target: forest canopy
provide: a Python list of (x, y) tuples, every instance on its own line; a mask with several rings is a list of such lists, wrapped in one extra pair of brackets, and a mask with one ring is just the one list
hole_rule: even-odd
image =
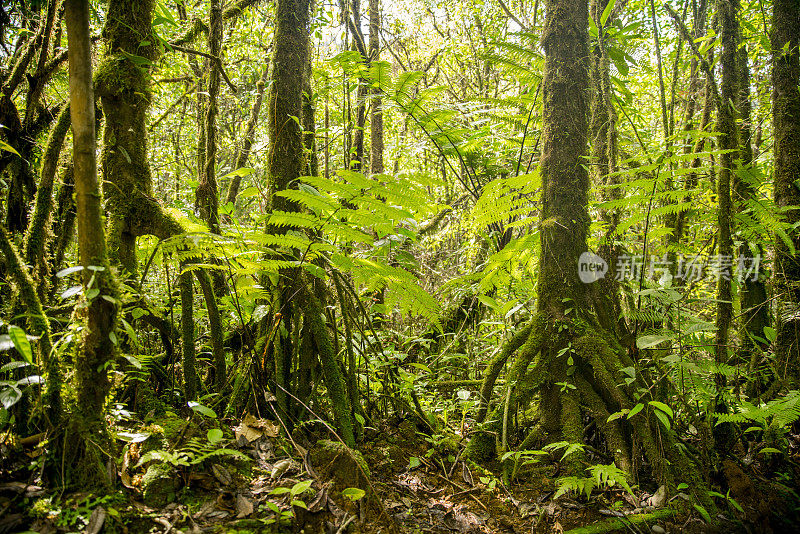
[(0, 532), (571, 532), (790, 532), (800, 525), (800, 4), (797, 0), (450, 0), (0, 0)]

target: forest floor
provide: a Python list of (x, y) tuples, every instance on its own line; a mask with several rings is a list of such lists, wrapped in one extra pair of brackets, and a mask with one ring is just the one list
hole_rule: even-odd
[(653, 489), (654, 494), (634, 489), (633, 495), (618, 489), (595, 490), (589, 497), (565, 495), (553, 500), (560, 465), (552, 460), (521, 467), (513, 484), (503, 484), (501, 465), (483, 467), (462, 458), (463, 440), (456, 434), (426, 436), (409, 420), (386, 421), (379, 429), (367, 428), (359, 455), (340, 445), (320, 422), (293, 431), (291, 439), (282, 438), (277, 424), (249, 415), (225, 438), (219, 432), (176, 417), (133, 429), (118, 428), (117, 437), (127, 441), (120, 459), (108, 465), (118, 489), (102, 495), (73, 492), (54, 492), (42, 482), (44, 444), (2, 442), (0, 461), (0, 534), (16, 532), (58, 533), (62, 532), (183, 533), (230, 533), (285, 532), (339, 534), (347, 532), (377, 533), (559, 533), (586, 534), (606, 532), (652, 533), (679, 532), (799, 532), (797, 494), (753, 471), (747, 475), (737, 462), (727, 461), (722, 476), (729, 491), (711, 518), (692, 506), (684, 492), (670, 498)]

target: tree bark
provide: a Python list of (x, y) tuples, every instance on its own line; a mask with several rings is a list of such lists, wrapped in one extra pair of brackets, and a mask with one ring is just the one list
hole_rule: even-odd
[[(302, 128), (303, 90), (309, 51), (309, 0), (278, 0), (276, 10), (275, 46), (272, 64), (272, 82), (268, 99), (270, 144), (269, 151), (269, 196), (271, 210), (297, 212), (301, 206), (275, 194), (290, 187), (306, 170)], [(294, 354), (300, 354), (299, 337), (292, 335), (293, 330), (302, 328), (300, 321), (310, 327), (303, 329), (313, 336), (331, 403), (335, 423), (345, 443), (349, 446), (355, 445), (351, 408), (329, 333), (321, 320), (322, 306), (302, 271), (296, 268), (282, 270), (272, 292), (272, 307), (275, 319), (282, 322), (282, 327), (273, 338), (268, 331), (262, 333), (275, 366), (276, 387), (275, 391), (279, 406), (290, 414), (290, 374), (294, 365)], [(270, 228), (267, 230), (277, 234), (285, 230)]]
[[(771, 41), (772, 51), (772, 93), (774, 144), (774, 196), (776, 205), (780, 208), (800, 205), (800, 189), (794, 184), (800, 174), (800, 93), (797, 88), (800, 77), (800, 4), (795, 0), (774, 0)], [(797, 251), (800, 251), (800, 231), (795, 227), (800, 221), (800, 210), (796, 208), (786, 211), (786, 222), (796, 228), (787, 231), (795, 252), (779, 237), (775, 237), (775, 292), (777, 299), (777, 333), (776, 354), (779, 374), (787, 378), (796, 386), (800, 381), (800, 264)]]
[(86, 317), (76, 364), (77, 416), (72, 423), (78, 431), (80, 444), (72, 470), (75, 482), (88, 487), (108, 486), (110, 482), (107, 477), (102, 449), (108, 442), (103, 439), (105, 432), (104, 405), (110, 386), (106, 365), (113, 360), (115, 352), (114, 333), (118, 310), (115, 281), (106, 257), (106, 244), (103, 224), (102, 198), (98, 181), (95, 142), (95, 111), (92, 75), (92, 55), (89, 28), (89, 0), (67, 0), (66, 15), (69, 45), (70, 105), (73, 140), (73, 159), (77, 214), (78, 246), (84, 288), (82, 312)]
[[(220, 233), (218, 206), (218, 188), (215, 169), (217, 156), (217, 134), (216, 119), (218, 112), (218, 100), (220, 85), (220, 67), (217, 63), (212, 61), (210, 67), (207, 104), (204, 127), (205, 133), (205, 157), (195, 199), (195, 208), (202, 220), (206, 222), (212, 232)], [(220, 0), (211, 0), (208, 42), (209, 53), (215, 57), (220, 57), (222, 38), (222, 12)]]
[[(732, 273), (731, 265), (733, 252), (731, 187), (739, 156), (739, 132), (736, 125), (737, 113), (734, 106), (739, 97), (737, 48), (738, 44), (738, 24), (737, 20), (738, 0), (717, 0), (717, 12), (721, 29), (721, 45), (720, 62), (722, 69), (722, 79), (720, 87), (722, 100), (718, 102), (717, 128), (720, 148), (727, 151), (720, 156), (720, 167), (717, 184), (718, 204), (717, 218), (718, 228), (717, 238), (719, 266), (720, 270), (717, 281), (717, 298), (715, 348), (715, 363), (719, 366), (729, 363), (729, 332), (733, 318)], [(725, 375), (719, 370), (715, 373), (716, 395), (715, 412), (724, 414), (727, 410), (724, 395), (727, 383)], [(725, 450), (730, 444), (729, 425), (714, 425), (714, 432), (718, 448)]]
[[(370, 175), (381, 174), (385, 172), (383, 155), (384, 147), (384, 129), (381, 92), (380, 87), (372, 88), (373, 95), (371, 103), (370, 128)], [(369, 7), (370, 22), (369, 27), (369, 45), (370, 63), (380, 62), (380, 42), (379, 35), (381, 24), (380, 0), (369, 0)]]

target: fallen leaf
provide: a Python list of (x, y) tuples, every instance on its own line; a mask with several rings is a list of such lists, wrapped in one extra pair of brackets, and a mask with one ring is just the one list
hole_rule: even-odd
[(214, 500), (207, 500), (201, 507), (192, 517), (196, 520), (200, 520), (209, 514), (214, 511), (216, 504)]
[(665, 485), (661, 485), (658, 489), (655, 494), (650, 497), (646, 502), (647, 505), (657, 508), (662, 507), (666, 503), (667, 497), (667, 490)]
[(130, 453), (130, 449), (126, 449), (124, 456), (123, 454), (122, 464), (120, 470), (120, 480), (124, 486), (130, 489), (134, 489), (133, 482), (129, 472), (130, 460), (131, 460)]
[(328, 496), (328, 492), (326, 487), (324, 487), (320, 490), (319, 490), (313, 501), (310, 502), (307, 507), (310, 512), (319, 512), (324, 507), (327, 502)]
[(93, 510), (86, 528), (85, 534), (98, 534), (102, 528), (104, 524), (106, 517), (107, 513), (102, 506), (98, 506)]
[(229, 472), (223, 467), (217, 464), (212, 464), (212, 471), (214, 475), (220, 483), (224, 486), (229, 486), (233, 481), (231, 476)]
[(462, 478), (464, 482), (468, 484), (472, 487), (475, 485), (473, 477), (469, 468), (466, 463), (467, 462), (462, 462)]
[(237, 514), (237, 518), (241, 519), (248, 516), (253, 513), (254, 509), (253, 503), (251, 499), (240, 494), (237, 494), (235, 503)]
[(274, 464), (271, 473), (271, 478), (274, 479), (280, 478), (280, 476), (288, 470), (291, 465), (291, 459), (284, 459)]

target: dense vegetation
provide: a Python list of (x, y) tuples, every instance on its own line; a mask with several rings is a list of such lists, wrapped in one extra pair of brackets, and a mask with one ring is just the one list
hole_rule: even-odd
[(0, 532), (294, 531), (299, 532), (429, 532), (794, 531), (800, 522), (800, 8), (798, 0), (432, 0), (315, 2), (310, 0), (5, 0), (0, 9)]

